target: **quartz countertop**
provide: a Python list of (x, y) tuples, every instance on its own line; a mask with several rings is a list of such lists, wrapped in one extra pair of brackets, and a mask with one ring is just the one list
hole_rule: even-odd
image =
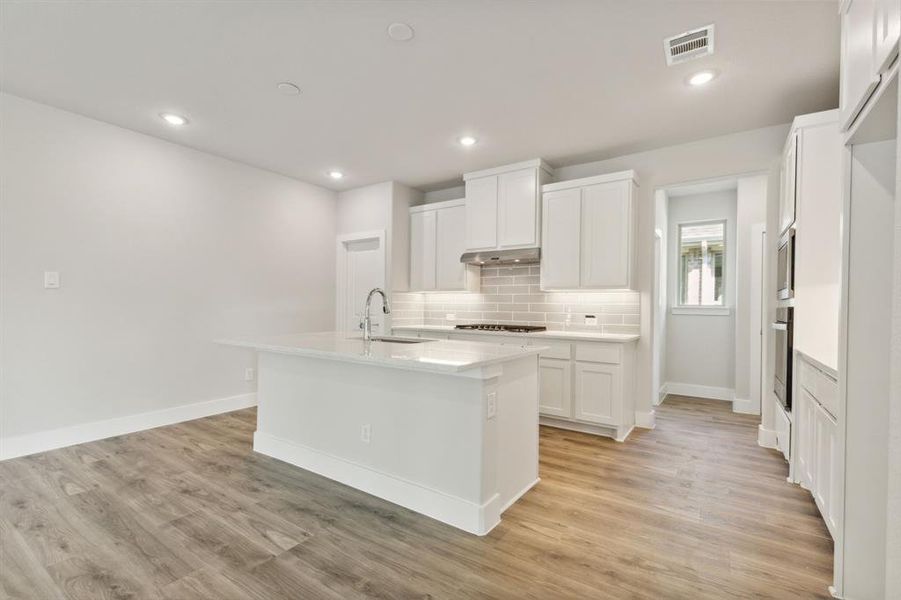
[(419, 343), (364, 342), (360, 333), (330, 332), (259, 336), (217, 340), (221, 344), (277, 353), (413, 370), (441, 373), (458, 373), (538, 354), (544, 348), (539, 346), (504, 345), (462, 340), (431, 340)]
[(470, 330), (455, 329), (454, 326), (414, 325), (393, 327), (393, 331), (401, 333), (405, 331), (413, 331), (446, 333), (509, 336), (539, 339), (554, 339), (580, 341), (597, 341), (619, 343), (630, 343), (636, 341), (641, 337), (637, 334), (625, 334), (590, 332), (580, 332), (552, 330), (533, 332), (517, 332)]

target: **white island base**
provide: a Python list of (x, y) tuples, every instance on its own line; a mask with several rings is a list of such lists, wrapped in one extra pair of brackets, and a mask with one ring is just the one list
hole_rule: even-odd
[[(306, 355), (300, 347), (272, 349), (243, 342), (228, 343), (259, 349), (258, 423), (254, 439), (254, 450), (350, 486), (477, 535), (484, 535), (499, 523), (501, 513), (538, 482), (538, 355), (530, 348), (511, 353), (512, 348), (465, 342), (436, 341), (401, 348), (396, 344), (374, 343), (380, 356)], [(468, 369), (465, 360), (442, 361), (441, 356), (468, 356), (474, 345), (498, 354)], [(427, 351), (435, 364), (410, 359), (405, 355)]]

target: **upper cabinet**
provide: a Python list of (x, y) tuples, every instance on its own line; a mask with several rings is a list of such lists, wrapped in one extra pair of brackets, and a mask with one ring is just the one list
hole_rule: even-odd
[(529, 161), (482, 171), (464, 174), (466, 190), (465, 207), (465, 243), (467, 251), (528, 248), (540, 246), (541, 219), (540, 206), (540, 187), (552, 178), (553, 170), (540, 159)]
[(602, 289), (631, 289), (635, 287), (637, 254), (636, 250), (637, 220), (634, 208), (634, 198), (637, 185), (634, 170), (551, 184), (543, 186), (543, 234), (541, 269), (541, 288), (545, 290)]
[(465, 251), (464, 245), (465, 225), (465, 205), (463, 199), (419, 206), (410, 209), (410, 291), (479, 291), (479, 271), (477, 267), (462, 264), (459, 259)]
[(844, 0), (841, 6), (841, 55), (840, 122), (843, 131), (849, 129), (888, 70), (898, 53), (899, 33), (901, 29), (901, 9), (897, 0)]
[(796, 215), (797, 185), (797, 135), (793, 130), (787, 140), (783, 155), (781, 174), (781, 184), (779, 208), (779, 230), (781, 236), (795, 221)]

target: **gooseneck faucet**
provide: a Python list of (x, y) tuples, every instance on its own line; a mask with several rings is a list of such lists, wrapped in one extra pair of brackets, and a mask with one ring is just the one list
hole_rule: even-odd
[(371, 324), (370, 307), (372, 299), (375, 294), (381, 295), (382, 299), (382, 310), (384, 314), (390, 314), (390, 305), (387, 297), (384, 291), (380, 288), (373, 288), (368, 294), (365, 303), (363, 314), (363, 318), (360, 324), (360, 327), (363, 331), (363, 341), (371, 341)]

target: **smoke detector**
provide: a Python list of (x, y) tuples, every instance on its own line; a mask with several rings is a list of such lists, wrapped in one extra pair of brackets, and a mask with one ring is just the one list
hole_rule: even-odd
[(663, 40), (667, 66), (670, 66), (709, 55), (714, 53), (714, 24), (681, 33)]

